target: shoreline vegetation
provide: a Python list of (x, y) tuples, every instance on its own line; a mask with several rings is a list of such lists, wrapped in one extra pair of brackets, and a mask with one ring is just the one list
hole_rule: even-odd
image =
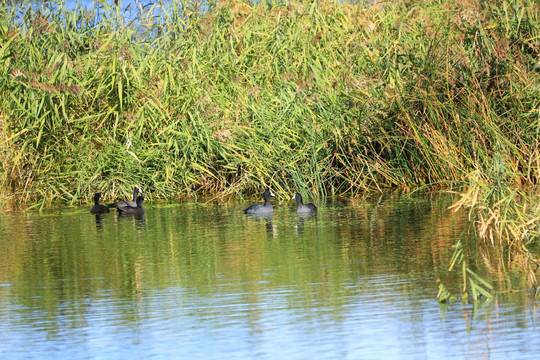
[[(484, 265), (496, 272), (525, 271), (531, 287), (537, 286), (539, 233), (540, 199), (536, 185), (540, 176), (540, 4), (531, 0), (380, 1), (351, 3), (334, 1), (245, 2), (231, 0), (215, 2), (166, 1), (141, 9), (132, 21), (123, 17), (123, 9), (105, 1), (93, 11), (79, 8), (71, 12), (52, 0), (37, 6), (0, 4), (0, 162), (0, 203), (22, 206), (47, 206), (53, 203), (87, 203), (98, 190), (112, 198), (129, 193), (136, 183), (156, 200), (206, 193), (218, 197), (257, 192), (268, 185), (277, 195), (306, 190), (319, 198), (327, 196), (351, 196), (394, 189), (409, 192), (422, 188), (455, 191), (463, 196), (450, 210), (467, 209), (480, 244), (500, 249), (501, 258), (487, 258)], [(478, 276), (463, 256), (461, 245), (456, 243), (451, 270), (463, 273), (463, 294), (472, 291), (473, 298), (490, 297), (491, 285)], [(441, 283), (440, 302), (453, 299)], [(502, 279), (499, 288), (512, 289), (511, 281)]]

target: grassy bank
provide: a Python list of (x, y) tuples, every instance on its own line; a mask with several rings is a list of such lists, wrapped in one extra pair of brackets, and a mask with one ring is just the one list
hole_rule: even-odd
[(222, 1), (205, 12), (187, 3), (173, 2), (158, 12), (147, 11), (130, 23), (122, 19), (122, 10), (103, 6), (94, 12), (40, 9), (16, 12), (5, 4), (0, 8), (1, 70), (0, 85), (1, 199), (26, 203), (59, 201), (77, 202), (99, 189), (110, 196), (120, 192), (128, 194), (134, 183), (142, 185), (157, 199), (206, 191), (221, 193), (253, 192), (265, 183), (281, 194), (297, 187), (318, 194), (352, 194), (388, 188), (412, 189), (422, 185), (466, 183), (471, 171), (480, 171), (490, 178), (518, 184), (535, 184), (539, 175), (538, 156), (540, 77), (538, 54), (540, 27), (538, 5), (533, 2), (437, 1), (403, 1), (347, 5), (328, 1), (250, 6), (241, 2)]

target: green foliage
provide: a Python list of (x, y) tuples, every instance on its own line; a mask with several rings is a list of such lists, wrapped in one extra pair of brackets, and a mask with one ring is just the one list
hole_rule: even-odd
[(55, 200), (75, 203), (99, 190), (111, 196), (128, 195), (135, 183), (145, 188), (155, 199), (209, 191), (221, 194), (257, 190), (269, 184), (281, 195), (295, 188), (321, 196), (397, 188), (408, 189), (424, 185), (466, 182), (470, 173), (476, 170), (497, 178), (493, 163), (510, 170), (515, 176), (500, 180), (532, 184), (538, 182), (539, 88), (538, 56), (540, 29), (538, 5), (535, 1), (470, 1), (407, 1), (342, 3), (334, 1), (276, 3), (231, 1), (200, 3), (184, 1), (157, 2), (128, 23), (119, 10), (104, 3), (94, 11), (77, 8), (74, 12), (48, 2), (37, 8), (0, 4), (0, 155), (1, 165), (0, 184), (4, 201), (47, 204)]
[(442, 282), (439, 281), (439, 290), (437, 296), (437, 298), (440, 304), (450, 303), (455, 302), (457, 298), (448, 291)]
[[(475, 302), (481, 299), (490, 299), (493, 297), (491, 293), (493, 286), (487, 281), (485, 279), (474, 272), (468, 265), (464, 255), (461, 240), (458, 240), (454, 246), (454, 252), (450, 263), (449, 272), (456, 268), (460, 269), (462, 278), (462, 299)], [(440, 303), (454, 302), (457, 298), (447, 290), (441, 282), (439, 284), (439, 292), (437, 296)]]

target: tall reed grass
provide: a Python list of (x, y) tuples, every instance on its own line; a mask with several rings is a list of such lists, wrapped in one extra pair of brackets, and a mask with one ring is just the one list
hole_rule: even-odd
[(129, 193), (133, 183), (146, 187), (156, 199), (209, 191), (218, 194), (250, 192), (269, 184), (280, 194), (297, 188), (323, 196), (327, 194), (351, 194), (388, 188), (412, 189), (422, 185), (467, 183), (470, 172), (495, 173), (494, 163), (499, 162), (516, 173), (509, 182), (533, 185), (538, 179), (539, 5), (533, 1), (417, 1), (341, 3), (336, 1), (249, 3), (237, 1), (199, 3), (182, 1), (160, 2), (140, 10), (134, 20), (127, 22), (121, 8), (112, 8), (104, 2), (95, 10), (78, 9), (72, 12), (50, 1), (38, 8), (0, 5), (1, 72), (0, 149), (2, 172), (0, 180), (4, 200), (26, 203), (61, 201), (76, 203), (98, 189), (108, 194)]
[[(536, 295), (540, 295), (538, 288), (538, 275), (540, 275), (540, 199), (536, 187), (522, 188), (498, 184), (480, 172), (475, 172), (472, 177), (466, 191), (461, 194), (461, 199), (449, 208), (455, 211), (465, 208), (469, 210), (469, 217), (479, 240), (479, 250), (482, 254), (483, 266), (487, 269), (490, 276), (497, 284), (496, 289), (503, 291), (512, 291), (526, 287), (535, 289)], [(462, 253), (461, 240), (455, 247), (454, 257), (451, 262), (449, 270), (458, 269), (463, 277), (463, 290), (473, 289), (473, 299), (477, 300), (477, 294), (487, 298), (491, 297), (493, 286), (484, 279), (480, 278), (470, 267)], [(439, 299), (446, 302), (452, 295), (446, 292), (442, 283)], [(525, 280), (516, 284), (515, 279)]]

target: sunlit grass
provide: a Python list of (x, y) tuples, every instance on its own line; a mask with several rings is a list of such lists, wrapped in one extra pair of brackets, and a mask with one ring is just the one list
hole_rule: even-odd
[(6, 59), (2, 68), (2, 157), (4, 198), (26, 203), (60, 200), (75, 203), (99, 190), (107, 194), (129, 193), (134, 183), (148, 188), (154, 197), (166, 198), (197, 192), (253, 191), (271, 185), (280, 194), (297, 187), (319, 196), (398, 188), (409, 189), (428, 184), (466, 183), (472, 170), (488, 171), (496, 156), (515, 171), (521, 183), (535, 183), (538, 173), (536, 146), (538, 133), (537, 82), (538, 5), (527, 2), (518, 5), (509, 1), (496, 5), (472, 1), (441, 6), (436, 2), (391, 2), (383, 4), (344, 4), (332, 2), (249, 5), (238, 1), (225, 1), (203, 13), (195, 4), (182, 2), (157, 3), (130, 22), (122, 19), (122, 10), (103, 6), (94, 11), (43, 8), (18, 12), (3, 4), (1, 12), (2, 57)]

